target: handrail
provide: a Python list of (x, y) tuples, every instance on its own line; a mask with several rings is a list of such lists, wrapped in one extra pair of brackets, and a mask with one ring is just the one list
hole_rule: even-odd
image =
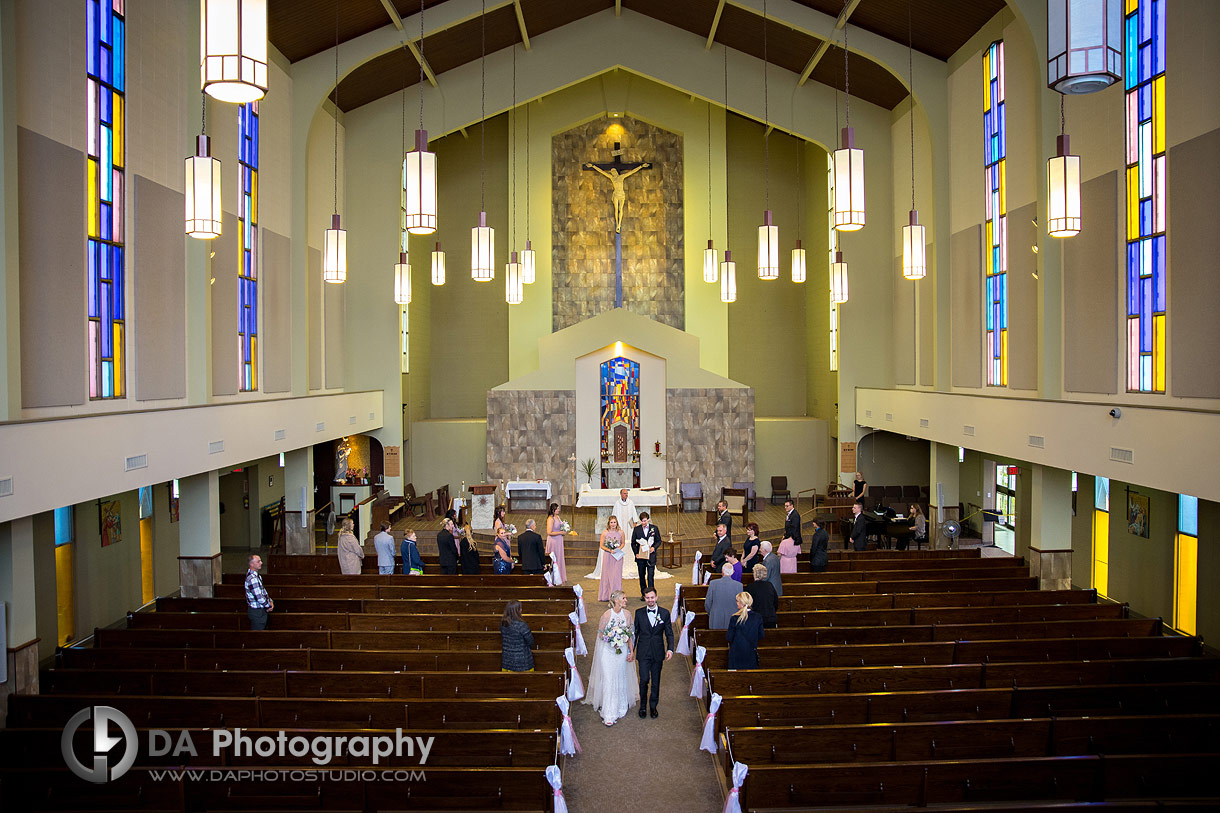
[(311, 513), (317, 514), (333, 506), (333, 501), (329, 501), (324, 505), (318, 508), (312, 509)]

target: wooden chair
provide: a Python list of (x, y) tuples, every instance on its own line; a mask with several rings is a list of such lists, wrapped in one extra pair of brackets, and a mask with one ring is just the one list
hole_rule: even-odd
[(747, 489), (735, 488), (722, 488), (721, 498), (727, 505), (728, 514), (740, 516), (741, 527), (748, 523), (749, 503), (749, 493)]
[(791, 491), (789, 490), (786, 476), (771, 476), (771, 494), (770, 501), (772, 505), (778, 504), (776, 499), (781, 497), (785, 500), (791, 499)]
[[(418, 497), (412, 483), (408, 483), (405, 494), (407, 509), (411, 514), (417, 518), (425, 518), (429, 520), (435, 519), (435, 512), (431, 492), (426, 493), (423, 497)], [(419, 513), (416, 513), (416, 508), (420, 509)]]
[(437, 497), (436, 502), (437, 513), (442, 516), (448, 511), (451, 506), (451, 500), (449, 483), (437, 489), (436, 493)]

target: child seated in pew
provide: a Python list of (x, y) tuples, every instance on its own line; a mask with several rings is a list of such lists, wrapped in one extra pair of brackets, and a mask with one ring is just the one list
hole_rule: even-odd
[(534, 643), (532, 632), (522, 616), (522, 606), (519, 600), (511, 600), (506, 605), (501, 622), (502, 648), (502, 672), (534, 672), (534, 660), (532, 650)]

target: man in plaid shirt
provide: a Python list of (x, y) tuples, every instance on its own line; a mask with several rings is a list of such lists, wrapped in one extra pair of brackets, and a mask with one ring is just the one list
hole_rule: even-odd
[(248, 615), (252, 630), (266, 630), (268, 619), (268, 612), (274, 609), (274, 603), (270, 598), (264, 586), (259, 572), (263, 563), (260, 555), (255, 554), (248, 557), (248, 571), (244, 584), (246, 597), (248, 605)]

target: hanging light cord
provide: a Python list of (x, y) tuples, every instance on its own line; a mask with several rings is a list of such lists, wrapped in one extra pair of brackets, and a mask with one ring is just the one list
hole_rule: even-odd
[(338, 215), (337, 196), (337, 138), (339, 109), (338, 105), (339, 97), (339, 61), (338, 57), (339, 39), (339, 4), (336, 4), (336, 30), (335, 53), (335, 78), (334, 101), (335, 108), (334, 119), (334, 213)]
[(711, 239), (712, 234), (712, 174), (711, 145), (711, 104), (709, 100), (707, 111), (707, 153), (708, 157), (707, 162), (708, 184), (708, 229), (709, 239)]
[(512, 177), (511, 182), (512, 188), (511, 192), (512, 200), (512, 220), (510, 224), (509, 243), (510, 253), (514, 244), (516, 220), (516, 190), (517, 143), (516, 114), (516, 43), (511, 47), (512, 53), (512, 144), (513, 148), (512, 161)]
[(206, 94), (201, 93), (201, 117), (202, 121), (201, 128), (201, 135), (206, 136)]
[(423, 118), (424, 102), (424, 81), (425, 77), (424, 66), (424, 27), (423, 22), (424, 0), (421, 0), (420, 7), (419, 21), (420, 25), (420, 33), (418, 46), (419, 58), (419, 94), (420, 98), (419, 111), (419, 129), (424, 130)]
[(526, 104), (526, 140), (525, 138), (527, 166), (526, 170), (527, 182), (526, 213), (526, 222), (527, 244), (530, 242), (530, 190), (531, 186), (530, 163), (531, 142), (530, 139), (530, 109), (528, 101)]
[(763, 46), (764, 68), (764, 179), (765, 193), (764, 198), (765, 204), (763, 209), (769, 209), (769, 136), (770, 132), (769, 121), (769, 104), (767, 46), (767, 0), (763, 0)]
[(480, 124), (481, 172), (481, 211), (486, 212), (485, 199), (485, 177), (486, 173), (485, 152), (485, 69), (486, 45), (486, 0), (482, 1), (481, 27), (481, 120)]
[(1065, 116), (1065, 94), (1060, 94), (1061, 131), (1061, 135), (1064, 135), (1066, 131)]
[[(844, 49), (845, 95), (845, 126), (850, 128), (850, 87), (848, 39), (848, 29), (846, 19), (844, 15), (844, 23), (843, 29), (844, 41), (843, 51)], [(846, 16), (847, 4), (847, 0), (845, 0), (844, 7), (844, 14)]]
[(915, 109), (913, 63), (913, 36), (911, 6), (910, 0), (908, 0), (908, 50), (910, 97), (911, 101), (910, 110), (910, 150), (911, 172), (911, 210), (915, 211), (915, 174), (914, 125)]

